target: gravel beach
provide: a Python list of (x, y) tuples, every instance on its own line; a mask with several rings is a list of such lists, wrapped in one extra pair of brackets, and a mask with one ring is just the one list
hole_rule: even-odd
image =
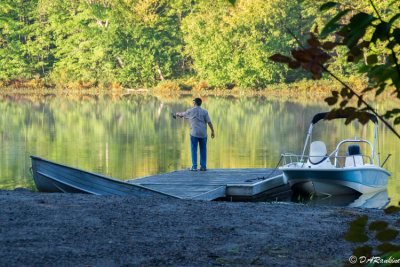
[(393, 224), (398, 219), (398, 215), (383, 215), (383, 210), (327, 207), (311, 207), (306, 205), (277, 203), (213, 202), (150, 198), (110, 196), (99, 196), (79, 194), (36, 193), (23, 188), (11, 191), (0, 190), (0, 266), (199, 266), (222, 265), (247, 266), (253, 265), (276, 266), (336, 266), (350, 257), (357, 244), (347, 242), (343, 238), (348, 229), (348, 223), (361, 215), (368, 215), (371, 221), (383, 217)]

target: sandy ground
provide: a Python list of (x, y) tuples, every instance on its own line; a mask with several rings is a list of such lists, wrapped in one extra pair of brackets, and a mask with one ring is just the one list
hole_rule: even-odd
[(343, 238), (348, 229), (348, 223), (364, 213), (372, 220), (383, 218), (393, 224), (398, 217), (391, 215), (383, 215), (383, 210), (327, 207), (312, 207), (304, 205), (276, 203), (244, 203), (168, 200), (156, 198), (123, 197), (117, 196), (99, 196), (78, 194), (35, 193), (22, 189), (10, 191), (0, 191), (0, 266), (199, 266), (222, 265), (245, 266), (255, 265), (274, 266), (337, 266), (348, 260), (357, 244), (347, 242)]

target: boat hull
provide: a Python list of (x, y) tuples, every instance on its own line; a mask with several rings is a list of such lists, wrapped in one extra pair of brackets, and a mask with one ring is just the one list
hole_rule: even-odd
[(301, 168), (282, 167), (283, 175), (288, 181), (293, 191), (297, 191), (307, 193), (319, 195), (339, 195), (356, 193), (367, 194), (383, 190), (387, 187), (388, 179), (390, 173), (381, 168), (374, 166), (369, 167), (351, 168), (311, 169)]
[(134, 196), (152, 196), (172, 198), (176, 198), (178, 197), (153, 190), (142, 186), (133, 184), (102, 175), (75, 168), (55, 162), (50, 161), (36, 156), (31, 156), (33, 176), (37, 189), (42, 192), (85, 193), (99, 195), (111, 195)]

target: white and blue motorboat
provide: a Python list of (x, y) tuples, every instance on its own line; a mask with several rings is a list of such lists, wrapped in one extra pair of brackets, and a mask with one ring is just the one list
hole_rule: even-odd
[[(366, 140), (356, 138), (342, 140), (330, 154), (327, 154), (327, 149), (325, 143), (321, 141), (311, 141), (313, 127), (316, 123), (327, 118), (329, 112), (324, 113), (319, 113), (314, 116), (311, 122), (306, 139), (302, 155), (288, 154), (282, 154), (283, 164), (280, 168), (283, 172), (284, 177), (289, 183), (293, 191), (313, 194), (318, 195), (338, 195), (359, 193), (363, 194), (367, 194), (386, 189), (388, 182), (389, 172), (382, 168), (385, 162), (381, 165), (376, 150), (378, 131), (378, 122), (376, 116), (370, 114), (369, 121), (375, 123), (375, 132), (373, 142)], [(364, 155), (361, 150), (359, 144), (364, 143), (371, 149), (371, 155)], [(347, 146), (347, 150), (346, 155), (340, 155), (339, 151)], [(347, 118), (346, 114), (335, 117), (338, 118)], [(305, 154), (309, 142), (309, 156)]]

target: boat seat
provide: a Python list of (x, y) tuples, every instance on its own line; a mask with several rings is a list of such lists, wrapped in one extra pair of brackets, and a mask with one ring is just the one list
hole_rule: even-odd
[(348, 147), (347, 154), (348, 156), (355, 155), (361, 155), (361, 150), (359, 145), (349, 145)]
[(317, 165), (321, 163), (325, 160), (327, 159), (327, 152), (326, 145), (321, 141), (313, 141), (310, 146), (310, 149), (309, 158), (308, 162), (313, 165)]
[(362, 157), (360, 146), (356, 145), (350, 145), (349, 147), (348, 145), (347, 156), (345, 162), (345, 166), (348, 167), (355, 167), (364, 165), (363, 156)]

